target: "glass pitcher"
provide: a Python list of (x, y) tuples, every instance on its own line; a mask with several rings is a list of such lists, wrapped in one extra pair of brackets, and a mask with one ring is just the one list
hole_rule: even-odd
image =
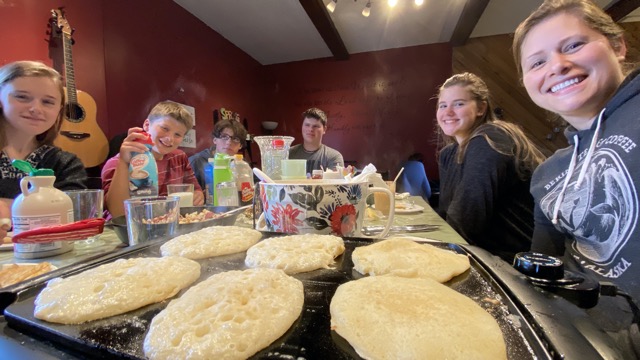
[(290, 145), (293, 142), (294, 138), (289, 136), (257, 136), (252, 139), (259, 145), (261, 156), (261, 170), (274, 180), (281, 180), (281, 160), (288, 159)]

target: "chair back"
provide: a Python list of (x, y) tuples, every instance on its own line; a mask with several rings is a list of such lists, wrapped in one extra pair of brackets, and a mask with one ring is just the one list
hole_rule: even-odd
[(428, 200), (431, 195), (431, 188), (427, 178), (426, 172), (423, 163), (418, 161), (409, 160), (404, 165), (404, 170), (400, 176), (397, 183), (397, 193), (407, 192), (414, 196), (421, 196), (424, 200), (428, 202)]

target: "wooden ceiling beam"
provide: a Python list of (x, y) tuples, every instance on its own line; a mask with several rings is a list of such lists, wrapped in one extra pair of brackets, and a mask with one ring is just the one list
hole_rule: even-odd
[(453, 32), (450, 42), (453, 47), (464, 45), (467, 41), (489, 2), (489, 0), (467, 0), (460, 17)]
[(618, 22), (635, 10), (640, 7), (640, 0), (620, 0), (605, 9), (605, 10), (612, 18), (614, 21)]
[(344, 43), (339, 34), (324, 4), (323, 0), (298, 0), (304, 9), (336, 60), (346, 60), (349, 58), (349, 54)]

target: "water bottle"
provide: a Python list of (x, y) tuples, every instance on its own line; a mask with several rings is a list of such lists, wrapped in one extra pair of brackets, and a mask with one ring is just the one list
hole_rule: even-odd
[(236, 154), (230, 165), (236, 185), (237, 191), (238, 191), (239, 205), (242, 206), (252, 204), (254, 195), (254, 183), (253, 172), (249, 164), (243, 160), (243, 154)]
[(139, 142), (144, 143), (148, 150), (142, 153), (133, 152), (131, 160), (129, 164), (129, 192), (131, 197), (147, 197), (158, 196), (158, 175), (157, 164), (153, 154), (151, 151), (153, 143), (149, 134), (145, 132), (140, 132), (147, 137), (143, 140), (136, 140)]
[(207, 205), (214, 205), (214, 195), (215, 191), (214, 182), (214, 158), (208, 158), (208, 161), (204, 168), (205, 187), (204, 191), (205, 193), (205, 201)]
[(288, 158), (288, 149), (285, 149), (285, 144), (284, 140), (280, 139), (274, 139), (272, 142), (273, 149), (270, 154), (268, 161), (270, 162), (271, 174), (267, 174), (274, 180), (280, 180), (282, 171), (281, 166), (281, 160)]

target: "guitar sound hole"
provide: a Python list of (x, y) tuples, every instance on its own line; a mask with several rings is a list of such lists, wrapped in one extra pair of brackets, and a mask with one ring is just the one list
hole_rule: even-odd
[(66, 109), (66, 116), (69, 121), (76, 123), (78, 123), (84, 120), (86, 115), (84, 108), (80, 105), (77, 103), (73, 103), (75, 104), (67, 104)]

